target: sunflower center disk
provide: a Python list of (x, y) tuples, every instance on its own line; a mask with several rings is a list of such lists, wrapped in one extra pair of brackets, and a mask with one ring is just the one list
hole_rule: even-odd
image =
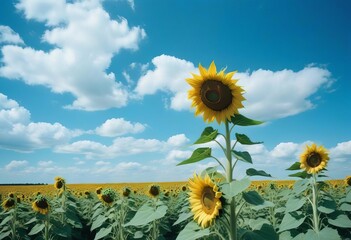
[(215, 208), (215, 194), (211, 187), (205, 187), (202, 194), (201, 200), (204, 212), (208, 214), (212, 214)]
[(215, 111), (220, 111), (225, 109), (232, 103), (232, 99), (233, 97), (231, 91), (231, 89), (226, 85), (219, 81), (213, 80), (207, 80), (202, 84), (200, 92), (202, 102), (209, 108)]
[(44, 200), (40, 200), (36, 202), (36, 206), (39, 208), (44, 209), (48, 208), (48, 203)]
[(320, 165), (322, 161), (321, 156), (317, 153), (314, 152), (312, 153), (308, 156), (307, 161), (308, 166), (312, 167), (316, 167)]

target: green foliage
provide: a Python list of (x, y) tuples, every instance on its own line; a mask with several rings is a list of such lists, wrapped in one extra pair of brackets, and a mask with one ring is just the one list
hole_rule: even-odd
[(247, 192), (243, 192), (243, 197), (246, 202), (253, 205), (260, 205), (264, 203), (264, 199), (262, 199), (262, 197), (255, 191), (249, 191)]
[(236, 133), (235, 136), (236, 134), (236, 138), (238, 142), (244, 145), (251, 145), (260, 144), (264, 142), (252, 142), (249, 137), (244, 134), (240, 134)]
[(212, 141), (216, 138), (218, 134), (218, 130), (215, 130), (211, 127), (206, 127), (202, 133), (199, 139), (196, 140), (194, 144), (199, 144), (206, 143)]
[(231, 122), (236, 125), (243, 126), (248, 126), (259, 125), (265, 122), (261, 121), (250, 119), (240, 114), (233, 114), (235, 115), (231, 117)]
[(246, 170), (246, 174), (249, 176), (259, 176), (272, 177), (271, 175), (262, 170), (257, 170), (253, 168), (250, 168)]
[(211, 157), (211, 148), (205, 147), (207, 148), (199, 148), (195, 150), (194, 151), (191, 156), (191, 157), (185, 160), (180, 163), (177, 164), (177, 166), (182, 165), (198, 162), (207, 158)]
[(147, 203), (140, 207), (140, 209), (136, 212), (135, 216), (131, 219), (131, 221), (123, 225), (126, 227), (127, 226), (142, 226), (147, 224), (153, 221), (161, 218), (164, 217), (167, 211), (168, 207), (164, 205), (159, 206), (155, 208)]
[(234, 150), (232, 151), (235, 157), (239, 160), (245, 162), (253, 164), (252, 163), (251, 155), (246, 151), (238, 151)]
[(176, 239), (177, 240), (195, 240), (205, 236), (208, 236), (210, 233), (209, 229), (203, 229), (200, 227), (194, 222), (189, 222), (185, 227), (179, 234)]
[(226, 184), (221, 185), (221, 191), (223, 192), (224, 196), (226, 199), (230, 199), (241, 193), (245, 190), (250, 186), (251, 182), (249, 178), (244, 178), (240, 180), (235, 180), (229, 183), (224, 183)]

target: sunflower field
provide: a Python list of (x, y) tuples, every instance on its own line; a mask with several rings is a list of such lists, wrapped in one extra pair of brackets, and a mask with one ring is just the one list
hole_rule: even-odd
[[(242, 103), (245, 99), (243, 95), (244, 90), (236, 84), (237, 80), (232, 78), (236, 72), (225, 73), (225, 69), (218, 72), (214, 61), (207, 70), (199, 64), (200, 75), (194, 74), (186, 80), (192, 87), (188, 94), (197, 115), (202, 114), (205, 122), (210, 123), (216, 120), (219, 126), (223, 126), (223, 132), (210, 126), (205, 128), (193, 145), (201, 145), (194, 150), (191, 156), (177, 165), (186, 165), (196, 163), (208, 158), (216, 162), (217, 166), (208, 168), (200, 173), (196, 173), (185, 183), (172, 183), (168, 186), (153, 184), (138, 188), (125, 185), (119, 187), (105, 186), (97, 186), (84, 190), (71, 187), (63, 177), (56, 177), (51, 191), (36, 191), (24, 193), (17, 189), (5, 192), (1, 191), (0, 239), (110, 239), (123, 240), (134, 239), (157, 240), (167, 239), (186, 240), (204, 239), (225, 240), (271, 240), (286, 239), (301, 240), (305, 239), (318, 240), (342, 240), (351, 239), (351, 176), (339, 181), (325, 181), (329, 159), (329, 150), (316, 144), (307, 145), (301, 154), (299, 162), (292, 162), (287, 171), (291, 171), (290, 176), (300, 180), (287, 182), (271, 181), (252, 182), (249, 177), (256, 176), (271, 178), (270, 173), (250, 167), (246, 171), (246, 176), (240, 179), (235, 177), (233, 173), (238, 162), (253, 164), (250, 152), (236, 150), (237, 144), (252, 145), (263, 143), (252, 140), (244, 134), (233, 132), (236, 126), (248, 127), (264, 123), (239, 114), (239, 109), (244, 107)], [(224, 160), (214, 155), (209, 143), (218, 144), (224, 156)]]

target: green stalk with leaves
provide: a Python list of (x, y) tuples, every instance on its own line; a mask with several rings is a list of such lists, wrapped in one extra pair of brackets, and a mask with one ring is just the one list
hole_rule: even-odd
[[(212, 149), (208, 147), (197, 148), (190, 157), (177, 165), (183, 165), (198, 162), (208, 158), (213, 158), (223, 170), (223, 174), (216, 169), (206, 173), (201, 176), (194, 175), (194, 178), (189, 181), (189, 187), (190, 191), (189, 195), (190, 207), (194, 220), (202, 227), (199, 229), (194, 225), (189, 223), (180, 234), (177, 239), (183, 239), (183, 236), (190, 235), (192, 231), (198, 235), (205, 236), (212, 233), (204, 229), (213, 226), (217, 217), (221, 220), (220, 222), (226, 230), (227, 239), (236, 240), (251, 232), (241, 230), (239, 235), (238, 219), (243, 206), (247, 203), (255, 205), (261, 204), (265, 201), (254, 191), (244, 192), (250, 185), (250, 181), (247, 177), (241, 180), (235, 179), (234, 174), (235, 167), (238, 161), (253, 163), (249, 153), (245, 151), (236, 151), (235, 146), (239, 143), (243, 145), (248, 145), (259, 144), (262, 142), (253, 142), (244, 134), (235, 133), (236, 139), (232, 145), (232, 131), (235, 125), (242, 126), (260, 125), (262, 122), (247, 118), (238, 113), (238, 109), (243, 107), (241, 102), (246, 99), (242, 95), (243, 89), (235, 83), (239, 80), (231, 79), (235, 72), (231, 72), (226, 74), (224, 69), (218, 72), (213, 61), (208, 70), (199, 65), (200, 76), (192, 73), (193, 77), (186, 80), (193, 87), (189, 92), (189, 98), (193, 101), (192, 106), (196, 107), (195, 114), (197, 115), (203, 113), (204, 122), (211, 122), (215, 120), (220, 124), (224, 122), (224, 135), (211, 127), (206, 127), (199, 138), (194, 144), (206, 144), (213, 141), (217, 143), (222, 151), (225, 157), (224, 163), (218, 158), (212, 155)], [(271, 176), (265, 172), (256, 170), (250, 167), (246, 172), (248, 176)], [(216, 231), (218, 237), (223, 238), (223, 233)], [(220, 213), (223, 208), (223, 214)]]

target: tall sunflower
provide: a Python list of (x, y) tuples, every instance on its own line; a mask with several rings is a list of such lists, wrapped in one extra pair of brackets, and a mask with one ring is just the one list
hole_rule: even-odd
[(192, 73), (193, 78), (187, 78), (186, 80), (193, 88), (188, 93), (188, 98), (192, 100), (192, 107), (196, 107), (195, 114), (196, 115), (203, 113), (204, 122), (211, 122), (215, 119), (219, 124), (227, 119), (230, 120), (231, 116), (238, 113), (238, 109), (244, 107), (242, 103), (244, 99), (243, 94), (244, 90), (236, 84), (238, 80), (232, 78), (235, 72), (230, 72), (226, 74), (224, 69), (217, 73), (216, 66), (213, 60), (208, 69), (204, 68), (200, 63), (199, 68), (200, 75), (194, 74)]
[(222, 203), (220, 199), (222, 195), (218, 188), (208, 175), (206, 175), (203, 180), (199, 175), (194, 174), (194, 178), (189, 180), (189, 198), (190, 206), (191, 210), (194, 215), (194, 219), (201, 227), (206, 228), (213, 224), (215, 218), (219, 215), (219, 211), (222, 207)]
[(48, 214), (50, 207), (49, 203), (46, 197), (45, 197), (41, 195), (37, 196), (35, 200), (32, 204), (32, 209), (35, 211), (40, 213), (44, 215)]
[(312, 146), (306, 146), (305, 150), (300, 156), (300, 168), (305, 170), (307, 173), (312, 174), (316, 174), (323, 170), (326, 166), (329, 160), (328, 151), (322, 146), (318, 146), (315, 144), (310, 145)]

